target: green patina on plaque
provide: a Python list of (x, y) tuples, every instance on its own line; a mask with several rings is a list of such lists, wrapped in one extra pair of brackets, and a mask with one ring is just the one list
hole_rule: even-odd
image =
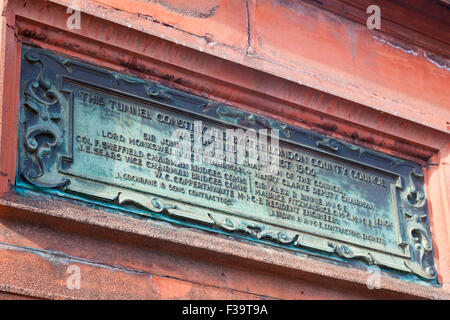
[[(288, 248), (307, 248), (346, 258), (359, 258), (367, 262), (432, 279), (436, 277), (424, 195), (422, 171), (419, 165), (346, 143), (266, 118), (238, 110), (219, 103), (82, 63), (59, 57), (39, 49), (26, 48), (22, 62), (18, 185), (82, 196), (119, 205), (126, 211), (129, 206), (136, 206), (180, 220), (187, 220), (231, 233), (239, 233), (273, 242)], [(173, 160), (172, 151), (175, 145), (172, 135), (175, 130), (184, 129), (193, 135), (196, 121), (203, 121), (201, 130), (214, 129), (224, 133), (226, 129), (278, 129), (280, 134), (278, 171), (273, 174), (264, 173), (260, 164), (241, 163), (207, 163), (203, 162), (177, 163)], [(213, 142), (204, 139), (203, 144), (205, 148)]]

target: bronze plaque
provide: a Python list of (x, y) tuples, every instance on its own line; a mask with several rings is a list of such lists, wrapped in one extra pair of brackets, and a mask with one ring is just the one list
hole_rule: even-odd
[[(17, 186), (114, 206), (122, 210), (181, 223), (188, 221), (208, 229), (273, 243), (288, 249), (308, 249), (349, 259), (356, 258), (375, 264), (432, 279), (436, 278), (429, 230), (421, 167), (417, 164), (356, 146), (189, 94), (57, 56), (38, 49), (25, 49), (22, 62), (19, 159)], [(183, 147), (187, 155), (182, 162), (176, 159)], [(235, 159), (244, 146), (243, 160)], [(256, 157), (246, 148), (253, 144)], [(270, 171), (264, 164), (271, 162)], [(237, 135), (227, 140), (233, 132)]]

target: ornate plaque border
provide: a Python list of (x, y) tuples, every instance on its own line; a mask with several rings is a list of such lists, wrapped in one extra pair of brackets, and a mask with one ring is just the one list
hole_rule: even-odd
[[(39, 191), (67, 196), (82, 195), (83, 199), (114, 204), (127, 211), (131, 205), (143, 208), (142, 214), (151, 217), (167, 217), (176, 222), (190, 221), (207, 228), (231, 234), (245, 235), (250, 239), (263, 240), (288, 249), (308, 249), (347, 259), (360, 259), (371, 265), (386, 267), (415, 275), (427, 280), (436, 280), (437, 273), (434, 264), (433, 253), (423, 181), (422, 168), (418, 164), (373, 151), (270, 119), (233, 108), (224, 104), (165, 87), (157, 83), (145, 81), (59, 56), (37, 48), (23, 47), (21, 83), (18, 170), (16, 185)], [(162, 107), (198, 115), (204, 118), (243, 128), (264, 129), (278, 128), (281, 140), (337, 158), (372, 167), (399, 177), (395, 188), (398, 226), (397, 234), (399, 246), (405, 249), (405, 256), (397, 256), (310, 234), (282, 228), (259, 221), (243, 218), (158, 196), (153, 196), (126, 188), (117, 193), (117, 188), (108, 188), (96, 181), (64, 174), (64, 163), (71, 162), (72, 150), (71, 140), (72, 118), (64, 115), (72, 113), (73, 94), (63, 89), (64, 79), (81, 79), (84, 84), (130, 95)], [(94, 189), (104, 191), (90, 196), (88, 191)]]

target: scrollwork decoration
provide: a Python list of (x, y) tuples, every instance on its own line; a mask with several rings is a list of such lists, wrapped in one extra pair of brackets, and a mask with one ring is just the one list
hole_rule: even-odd
[(343, 244), (339, 245), (329, 242), (328, 244), (338, 256), (343, 257), (349, 259), (354, 259), (359, 258), (364, 260), (370, 265), (372, 265), (377, 264), (373, 256), (368, 252), (364, 254), (355, 254), (348, 246)]
[(326, 138), (324, 139), (316, 142), (316, 145), (319, 147), (333, 152), (338, 151), (338, 145), (336, 139)]
[(416, 179), (423, 179), (423, 174), (415, 167), (409, 172), (407, 186), (402, 194), (403, 202), (402, 212), (406, 218), (406, 235), (408, 239), (409, 248), (411, 256), (411, 261), (405, 261), (405, 266), (413, 272), (427, 279), (434, 279), (438, 275), (433, 262), (433, 255), (431, 237), (428, 230), (426, 210), (426, 199), (424, 191), (416, 185)]
[(158, 85), (154, 83), (152, 83), (152, 84), (146, 87), (146, 92), (147, 96), (161, 100), (165, 101), (166, 102), (170, 102), (172, 101), (172, 97), (167, 93), (167, 90)]
[(416, 187), (416, 185), (414, 181), (415, 178), (423, 178), (423, 174), (418, 172), (415, 169), (410, 172), (409, 179), (410, 186), (407, 190), (406, 197), (409, 204), (416, 208), (423, 208), (426, 202), (425, 194), (420, 190)]
[(433, 259), (432, 254), (432, 248), (431, 239), (427, 229), (425, 226), (426, 215), (412, 214), (405, 213), (408, 218), (408, 224), (407, 228), (412, 258), (413, 263), (405, 262), (405, 265), (413, 272), (427, 279), (434, 279), (437, 275), (437, 270), (430, 264), (430, 259)]
[(251, 222), (251, 223), (245, 221), (240, 219), (234, 219), (229, 217), (222, 219), (218, 218), (209, 213), (208, 215), (215, 225), (220, 228), (229, 231), (238, 232), (242, 232), (250, 235), (259, 239), (267, 239), (283, 244), (293, 244), (298, 246), (300, 244), (298, 240), (299, 236), (298, 234), (289, 235), (285, 232), (280, 230), (275, 230), (268, 227), (264, 225)]
[(217, 114), (220, 118), (230, 120), (236, 123), (250, 127), (252, 127), (257, 124), (264, 128), (269, 129), (274, 129), (278, 130), (286, 137), (290, 137), (290, 132), (289, 128), (286, 124), (280, 123), (274, 120), (261, 117), (249, 113), (234, 109), (222, 104), (215, 102), (210, 102), (204, 105), (203, 112), (210, 110), (216, 110)]
[(170, 214), (174, 213), (173, 210), (177, 209), (176, 205), (166, 203), (165, 201), (157, 197), (138, 197), (134, 196), (134, 197), (121, 193), (118, 194), (117, 200), (119, 205), (124, 205), (130, 203), (140, 206), (151, 211), (155, 213)]
[[(66, 185), (69, 179), (60, 177), (54, 169), (55, 164), (50, 161), (44, 161), (51, 153), (62, 141), (63, 131), (59, 125), (62, 95), (52, 83), (47, 78), (45, 62), (41, 59), (39, 51), (30, 50), (25, 55), (25, 60), (31, 64), (38, 64), (40, 67), (40, 72), (36, 78), (27, 82), (24, 92), (24, 107), (31, 112), (34, 116), (24, 122), (25, 131), (23, 135), (23, 142), (27, 151), (33, 160), (34, 164), (22, 170), (22, 175), (28, 182), (41, 187), (58, 187)], [(67, 63), (63, 61), (58, 61), (67, 71), (71, 70)]]

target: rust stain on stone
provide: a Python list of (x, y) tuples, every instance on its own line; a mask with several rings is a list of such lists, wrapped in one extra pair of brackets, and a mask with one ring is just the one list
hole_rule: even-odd
[(327, 122), (326, 122), (321, 125), (321, 128), (325, 130), (334, 132), (335, 131), (338, 129), (337, 125), (333, 123)]

